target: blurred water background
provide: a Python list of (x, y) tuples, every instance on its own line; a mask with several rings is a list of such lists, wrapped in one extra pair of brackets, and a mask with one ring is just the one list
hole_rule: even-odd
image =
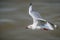
[[(0, 0), (0, 40), (60, 40), (60, 0)], [(32, 18), (29, 16), (28, 11), (29, 3), (32, 2), (33, 4), (33, 9), (34, 9), (40, 13), (42, 17), (48, 21), (58, 25), (58, 28), (53, 31), (47, 31), (33, 30), (26, 30), (25, 27), (31, 24), (32, 24)]]

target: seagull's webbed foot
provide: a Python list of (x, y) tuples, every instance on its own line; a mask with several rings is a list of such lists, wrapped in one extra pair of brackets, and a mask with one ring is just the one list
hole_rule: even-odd
[(39, 29), (42, 31), (44, 30), (48, 31), (50, 29), (44, 28)]

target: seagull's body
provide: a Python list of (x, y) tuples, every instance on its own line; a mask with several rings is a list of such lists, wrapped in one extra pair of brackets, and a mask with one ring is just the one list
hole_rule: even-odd
[(40, 16), (40, 14), (32, 9), (32, 3), (30, 3), (29, 10), (29, 14), (33, 19), (33, 24), (29, 25), (27, 28), (35, 30), (33, 29), (41, 29), (50, 30), (54, 30), (54, 27), (53, 29), (52, 25), (56, 27), (57, 26), (53, 24), (51, 25), (52, 24), (48, 22)]

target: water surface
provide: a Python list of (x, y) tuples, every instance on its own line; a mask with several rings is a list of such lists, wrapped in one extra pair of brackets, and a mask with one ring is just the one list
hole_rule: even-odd
[(25, 27), (31, 24), (32, 24), (32, 19), (29, 15), (28, 13), (29, 1), (20, 1), (20, 4), (18, 1), (14, 2), (13, 1), (11, 2), (5, 1), (7, 2), (1, 2), (0, 5), (1, 5), (0, 10), (0, 40), (60, 40), (60, 30), (59, 32), (60, 28), (60, 10), (59, 12), (60, 8), (60, 3), (56, 1), (51, 1), (53, 2), (48, 1), (44, 1), (44, 0), (41, 2), (37, 0), (38, 1), (32, 1), (33, 3), (33, 9), (34, 9), (40, 13), (42, 17), (48, 21), (58, 25), (58, 29), (56, 29), (53, 31), (47, 31), (33, 30), (29, 30), (25, 29)]

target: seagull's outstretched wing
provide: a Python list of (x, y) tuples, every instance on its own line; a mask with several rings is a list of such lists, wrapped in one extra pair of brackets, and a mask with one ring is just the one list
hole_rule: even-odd
[(47, 22), (48, 21), (38, 20), (38, 22), (37, 26), (41, 25), (44, 26)]
[(46, 28), (50, 30), (53, 30), (57, 28), (57, 25), (54, 24), (50, 22), (41, 20), (38, 20), (38, 22), (37, 26), (40, 26), (42, 28)]
[(37, 18), (41, 18), (40, 14), (37, 12), (36, 11), (32, 11), (32, 15), (31, 13), (32, 18), (37, 19)]
[(41, 17), (40, 13), (35, 11), (31, 11), (31, 12), (30, 16), (34, 19), (36, 20), (40, 20), (47, 21)]

